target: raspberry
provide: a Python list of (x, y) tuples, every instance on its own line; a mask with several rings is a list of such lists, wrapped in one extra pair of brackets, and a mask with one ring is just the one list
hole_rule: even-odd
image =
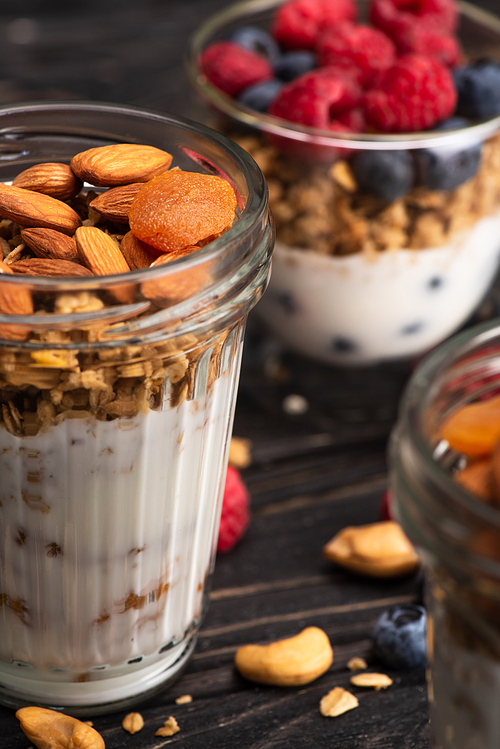
[(275, 16), (272, 28), (272, 33), (277, 42), (288, 49), (314, 49), (319, 34), (326, 25), (332, 25), (343, 20), (353, 20), (356, 16), (356, 8), (354, 0), (305, 0), (290, 0), (279, 7)]
[(452, 34), (456, 29), (458, 18), (457, 4), (452, 0), (371, 0), (370, 13), (370, 19), (373, 26), (380, 28), (392, 37), (394, 25), (403, 20), (413, 23), (420, 21), (424, 21), (427, 27), (432, 26), (437, 29), (443, 34)]
[(221, 520), (219, 530), (217, 549), (218, 552), (226, 552), (233, 548), (236, 543), (242, 538), (250, 522), (250, 497), (238, 471), (233, 466), (228, 466), (224, 491)]
[(377, 74), (391, 66), (395, 60), (396, 50), (392, 41), (382, 31), (363, 25), (358, 25), (345, 21), (338, 24), (322, 33), (318, 40), (317, 49), (319, 60), (321, 66), (337, 65), (357, 68), (360, 73), (359, 81), (363, 85), (369, 84)]
[(391, 495), (390, 490), (386, 490), (382, 496), (381, 507), (381, 516), (382, 520), (392, 520), (394, 519), (391, 506)]
[(431, 128), (451, 115), (456, 104), (457, 96), (452, 76), (447, 68), (432, 58), (421, 55), (407, 55), (399, 58), (396, 63), (381, 76), (377, 90), (369, 91), (365, 96), (365, 112), (367, 123), (380, 132), (412, 132)]
[[(296, 79), (282, 88), (277, 97), (268, 110), (271, 115), (311, 127), (328, 130), (337, 117), (356, 106), (361, 99), (361, 90), (353, 79), (335, 67), (328, 67), (308, 73)], [(333, 128), (339, 131), (339, 126)]]
[(392, 35), (399, 53), (404, 54), (417, 53), (432, 57), (448, 67), (452, 67), (457, 64), (461, 55), (460, 45), (456, 39), (449, 35), (443, 35), (438, 29), (428, 26), (424, 21), (410, 20), (404, 18), (394, 25)]
[(262, 56), (244, 48), (232, 41), (223, 41), (214, 43), (205, 49), (200, 58), (200, 67), (203, 73), (212, 84), (232, 97), (237, 96), (241, 91), (249, 86), (273, 77), (273, 70), (268, 60)]

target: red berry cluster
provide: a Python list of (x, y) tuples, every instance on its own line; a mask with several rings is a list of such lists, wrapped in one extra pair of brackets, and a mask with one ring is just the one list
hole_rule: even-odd
[(222, 512), (219, 530), (217, 549), (218, 553), (230, 551), (246, 532), (250, 521), (250, 495), (237, 469), (230, 465), (228, 465), (223, 498)]
[[(450, 69), (459, 63), (461, 52), (455, 33), (458, 12), (455, 0), (370, 0), (369, 12), (370, 26), (356, 22), (357, 10), (354, 0), (287, 0), (275, 13), (271, 29), (272, 36), (282, 51), (303, 50), (315, 52), (317, 68), (295, 78), (281, 87), (267, 109), (270, 114), (298, 124), (332, 131), (394, 133), (424, 130), (434, 127), (453, 113), (457, 100), (457, 93)], [(271, 80), (274, 76), (272, 63), (263, 55), (227, 40), (211, 44), (201, 56), (200, 67), (208, 80), (230, 96), (236, 97), (249, 86)]]

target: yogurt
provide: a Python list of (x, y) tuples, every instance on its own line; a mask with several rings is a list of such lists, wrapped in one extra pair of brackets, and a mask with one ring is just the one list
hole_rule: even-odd
[(447, 245), (416, 250), (404, 249), (388, 251), (368, 256), (362, 253), (343, 256), (326, 255), (277, 243), (274, 255), (271, 283), (256, 312), (266, 324), (289, 348), (330, 364), (364, 365), (386, 359), (417, 355), (431, 348), (456, 330), (472, 313), (489, 289), (498, 266), (500, 251), (500, 211), (477, 221), (472, 228), (456, 233)]
[(205, 607), (206, 581), (212, 571), (222, 490), (221, 477), (225, 463), (239, 358), (233, 357), (234, 331), (221, 351), (222, 373), (199, 395), (172, 408), (167, 386), (160, 407), (128, 418), (101, 421), (84, 411), (81, 418), (68, 418), (33, 436), (19, 436), (0, 426), (0, 521), (5, 540), (5, 559), (0, 568), (0, 613), (4, 635), (0, 644), (0, 682), (9, 685), (9, 694), (28, 696), (39, 693), (42, 680), (48, 703), (66, 706), (113, 702), (137, 693), (137, 680), (141, 678), (144, 692), (151, 689), (188, 658)]

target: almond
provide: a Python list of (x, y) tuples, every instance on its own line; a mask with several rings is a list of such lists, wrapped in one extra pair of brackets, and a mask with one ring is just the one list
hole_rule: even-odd
[(107, 234), (99, 228), (91, 226), (83, 226), (78, 228), (75, 234), (75, 238), (78, 252), (81, 262), (87, 267), (91, 269), (96, 275), (110, 275), (120, 273), (128, 272), (129, 268), (123, 255), (114, 240)]
[(152, 262), (159, 258), (159, 252), (134, 236), (130, 230), (123, 238), (121, 242), (120, 248), (131, 270), (141, 269), (150, 266)]
[[(32, 315), (34, 310), (31, 292), (27, 289), (9, 284), (0, 276), (0, 313), (11, 315)], [(28, 337), (29, 331), (13, 330), (10, 326), (0, 325), (0, 338), (8, 340), (24, 340)], [(13, 275), (13, 270), (0, 259), (0, 274)]]
[(69, 165), (61, 163), (51, 162), (35, 165), (25, 170), (15, 177), (12, 184), (17, 187), (22, 188), (44, 194), (62, 200), (67, 200), (77, 195), (80, 191), (82, 187), (82, 182), (74, 173)]
[(112, 188), (101, 194), (90, 203), (90, 207), (96, 210), (107, 220), (119, 223), (127, 223), (129, 210), (133, 199), (137, 193), (144, 185), (139, 182)]
[(26, 245), (40, 258), (48, 258), (72, 261), (78, 260), (78, 253), (75, 239), (61, 232), (52, 229), (42, 228), (26, 228), (21, 231), (21, 236)]
[(45, 276), (49, 277), (58, 276), (94, 276), (91, 270), (77, 263), (61, 259), (37, 258), (24, 259), (11, 264), (10, 267), (14, 273), (37, 276)]
[[(154, 302), (162, 308), (180, 302), (197, 294), (209, 281), (210, 276), (206, 267), (199, 266), (188, 270), (180, 271), (173, 275), (141, 283), (141, 291), (144, 297)], [(149, 267), (156, 267), (173, 261), (199, 250), (199, 246), (191, 246), (175, 252), (161, 254)]]
[(0, 216), (12, 220), (24, 227), (36, 227), (51, 228), (70, 235), (74, 234), (77, 227), (81, 225), (80, 217), (69, 205), (52, 197), (18, 187), (0, 183)]
[[(96, 227), (90, 226), (83, 226), (76, 230), (75, 236), (78, 252), (82, 263), (97, 275), (108, 275), (128, 273), (130, 269), (123, 255), (115, 242), (108, 234)], [(110, 288), (109, 291), (120, 303), (127, 304), (134, 300), (135, 289), (133, 285), (128, 284), (121, 286)]]
[(135, 182), (145, 182), (154, 176), (168, 169), (172, 161), (172, 156), (166, 152), (152, 146), (133, 144), (118, 144), (93, 148), (75, 155), (71, 161), (71, 168), (80, 179), (96, 186), (113, 186), (129, 184)]

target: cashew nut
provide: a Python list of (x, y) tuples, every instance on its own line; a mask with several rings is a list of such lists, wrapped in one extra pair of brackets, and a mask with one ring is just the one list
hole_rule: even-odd
[(323, 553), (326, 558), (357, 573), (377, 577), (390, 577), (408, 574), (417, 568), (419, 560), (415, 550), (398, 523), (391, 521), (384, 521), (367, 525), (347, 527), (342, 530), (327, 543), (323, 549)]
[(33, 744), (39, 749), (105, 749), (104, 741), (100, 734), (90, 726), (72, 717), (53, 710), (33, 706), (19, 709), (16, 713), (16, 717), (20, 720), (22, 730)]
[(314, 680), (327, 671), (333, 661), (333, 652), (328, 637), (324, 631), (316, 627), (309, 627), (293, 637), (277, 641), (266, 646), (256, 645), (247, 645), (238, 649), (235, 658), (235, 666), (245, 678), (258, 683), (282, 686), (294, 686), (306, 684)]

